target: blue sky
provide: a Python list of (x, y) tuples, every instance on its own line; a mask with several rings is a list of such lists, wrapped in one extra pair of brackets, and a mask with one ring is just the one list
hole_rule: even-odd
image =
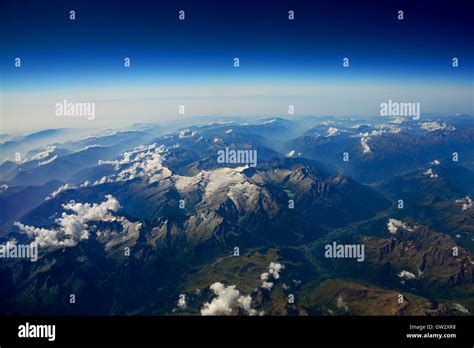
[[(100, 101), (121, 99), (120, 118), (110, 108), (102, 107), (102, 120), (105, 124), (112, 119), (121, 125), (141, 117), (145, 121), (174, 117), (175, 101), (186, 103), (190, 99), (205, 98), (199, 107), (190, 107), (188, 116), (219, 113), (253, 115), (258, 111), (264, 115), (278, 112), (282, 107), (275, 104), (272, 99), (280, 100), (285, 104), (298, 99), (300, 113), (317, 114), (326, 113), (337, 114), (372, 114), (380, 100), (387, 97), (411, 99), (425, 103), (423, 109), (432, 112), (473, 113), (474, 58), (472, 14), (467, 1), (385, 1), (381, 4), (370, 1), (290, 1), (249, 0), (209, 1), (119, 1), (21, 1), (6, 0), (1, 3), (0, 26), (3, 36), (0, 53), (2, 108), (2, 122), (6, 130), (14, 129), (18, 117), (26, 121), (32, 117), (39, 127), (60, 122), (49, 116), (53, 104), (65, 98)], [(153, 106), (144, 107), (136, 100), (158, 98)], [(123, 57), (130, 57), (133, 65), (128, 70), (123, 67)], [(186, 10), (186, 19), (183, 23), (177, 17), (179, 9)], [(460, 67), (454, 70), (450, 63), (453, 57), (459, 58)], [(13, 65), (15, 57), (22, 57), (22, 67), (18, 69)], [(230, 107), (223, 95), (240, 100)], [(76, 10), (76, 21), (70, 21), (68, 15), (70, 9)], [(287, 16), (290, 9), (295, 10), (295, 21), (288, 21)], [(350, 68), (342, 68), (343, 57), (350, 58)], [(398, 9), (404, 10), (405, 20), (397, 21)], [(233, 67), (233, 57), (239, 57), (241, 65), (238, 69)], [(319, 97), (325, 105), (314, 103)], [(341, 105), (341, 100), (349, 104), (351, 108)]]

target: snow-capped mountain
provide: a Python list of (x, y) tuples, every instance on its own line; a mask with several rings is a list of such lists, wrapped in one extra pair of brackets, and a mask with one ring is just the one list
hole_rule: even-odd
[[(348, 313), (355, 310), (357, 301), (370, 302), (363, 294), (369, 292), (382, 301), (394, 292), (417, 287), (417, 295), (443, 302), (437, 309), (417, 304), (397, 313), (459, 314), (459, 308), (474, 310), (465, 299), (472, 293), (471, 269), (473, 212), (471, 206), (473, 174), (472, 123), (470, 118), (450, 118), (420, 121), (393, 119), (350, 120), (327, 117), (289, 120), (275, 118), (249, 123), (240, 121), (195, 125), (164, 131), (154, 125), (136, 125), (131, 130), (106, 131), (77, 139), (45, 144), (30, 150), (21, 162), (3, 162), (0, 200), (2, 207), (0, 222), (2, 239), (8, 246), (35, 243), (39, 246), (38, 262), (10, 260), (0, 267), (4, 291), (0, 304), (4, 312), (28, 313), (119, 314), (127, 313), (166, 314), (170, 313), (260, 315), (276, 313), (307, 314)], [(363, 267), (352, 260), (327, 259), (322, 249), (335, 241), (342, 243), (362, 243), (367, 251)], [(453, 246), (460, 244), (461, 256), (443, 263), (449, 255), (437, 244), (441, 240)], [(223, 293), (232, 294), (225, 310), (214, 312), (216, 302)], [(290, 293), (308, 298), (297, 306), (286, 305), (285, 296)], [(73, 292), (82, 299), (80, 308), (68, 306), (66, 298)], [(445, 287), (450, 287), (456, 304), (444, 301)], [(333, 295), (332, 282), (338, 283), (342, 291)], [(358, 292), (357, 299), (345, 295)], [(453, 161), (455, 151), (460, 160)], [(254, 151), (254, 162), (248, 160)]]

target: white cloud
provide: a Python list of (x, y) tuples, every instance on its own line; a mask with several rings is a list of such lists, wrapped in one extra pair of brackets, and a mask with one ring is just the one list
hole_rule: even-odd
[(206, 302), (201, 310), (201, 315), (232, 315), (232, 308), (237, 302), (240, 296), (240, 292), (237, 290), (235, 285), (230, 286), (226, 287), (223, 283), (218, 282), (211, 284), (210, 288), (218, 296), (212, 300), (211, 303)]
[(251, 316), (259, 315), (263, 315), (263, 312), (259, 312), (251, 307), (252, 301), (252, 299), (250, 295), (245, 295), (247, 296), (240, 296), (237, 301), (238, 305), (242, 308)]
[(67, 182), (66, 184), (60, 187), (55, 191), (50, 194), (50, 196), (46, 197), (45, 201), (51, 199), (55, 197), (60, 193), (67, 190), (72, 189), (75, 187), (71, 185), (70, 186)]
[(71, 238), (64, 238), (60, 239), (64, 234), (57, 230), (51, 230), (43, 228), (38, 228), (33, 226), (25, 225), (19, 222), (15, 222), (14, 225), (18, 227), (22, 233), (26, 233), (30, 237), (35, 237), (34, 242), (38, 244), (39, 247), (53, 248), (70, 247), (75, 246), (78, 242)]
[(114, 221), (117, 219), (110, 213), (118, 210), (120, 206), (119, 202), (111, 195), (106, 195), (106, 201), (100, 204), (78, 203), (71, 203), (61, 206), (66, 210), (73, 211), (75, 214), (62, 213), (61, 217), (54, 221), (59, 226), (54, 229), (48, 229), (25, 225), (19, 222), (14, 223), (20, 230), (21, 232), (26, 233), (29, 237), (34, 238), (34, 242), (40, 247), (50, 248), (73, 247), (81, 240), (85, 240), (89, 238), (89, 232), (87, 223), (91, 221)]
[(93, 186), (98, 185), (100, 185), (108, 182), (112, 182), (114, 181), (110, 178), (106, 176), (103, 176), (101, 179), (97, 180), (93, 183)]
[(279, 263), (271, 262), (269, 266), (269, 272), (273, 277), (276, 280), (280, 278), (279, 272), (285, 268), (285, 266)]
[(263, 282), (262, 283), (262, 288), (268, 289), (270, 290), (273, 286), (274, 285), (273, 282), (269, 282), (269, 273), (267, 272), (263, 272), (260, 277)]
[(415, 274), (411, 273), (411, 272), (404, 270), (402, 270), (398, 275), (398, 277), (405, 279), (416, 279), (416, 278)]
[(271, 280), (278, 280), (280, 277), (280, 273), (285, 267), (285, 266), (279, 263), (273, 262), (272, 261), (268, 267), (268, 271), (263, 273), (259, 276), (262, 281), (262, 285), (261, 287), (269, 290), (273, 288), (274, 284), (275, 283)]
[(251, 307), (252, 300), (250, 295), (241, 295), (235, 285), (227, 286), (219, 282), (211, 284), (210, 289), (218, 296), (210, 302), (205, 302), (201, 310), (201, 315), (206, 316), (231, 315), (234, 308), (239, 307), (246, 311), (250, 315), (264, 314), (263, 312), (259, 312)]
[(388, 231), (393, 234), (395, 234), (399, 229), (403, 229), (408, 231), (412, 231), (412, 229), (407, 225), (401, 221), (399, 220), (390, 218), (387, 224)]
[(177, 305), (180, 309), (185, 309), (187, 305), (186, 302), (186, 296), (185, 294), (181, 294), (180, 293), (179, 298)]
[(472, 199), (468, 196), (463, 197), (465, 198), (458, 199), (454, 202), (458, 203), (462, 203), (462, 210), (464, 211), (469, 209), (472, 208), (473, 204), (472, 203)]
[(434, 173), (432, 168), (429, 168), (428, 170), (423, 173), (425, 175), (431, 178), (437, 178), (438, 176), (438, 174)]

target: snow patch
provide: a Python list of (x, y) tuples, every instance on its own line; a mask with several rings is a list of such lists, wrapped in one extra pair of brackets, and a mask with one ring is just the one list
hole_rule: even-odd
[(328, 128), (326, 135), (327, 137), (331, 137), (336, 135), (340, 132), (339, 131), (338, 129), (334, 127), (329, 127), (331, 128)]

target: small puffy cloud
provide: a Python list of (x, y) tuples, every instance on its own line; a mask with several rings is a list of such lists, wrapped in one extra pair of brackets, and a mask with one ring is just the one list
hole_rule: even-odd
[(387, 224), (388, 231), (392, 234), (394, 234), (400, 229), (402, 229), (408, 231), (412, 231), (412, 229), (406, 224), (399, 220), (390, 218)]
[(187, 305), (186, 302), (186, 295), (184, 294), (180, 294), (179, 297), (177, 305), (180, 309), (185, 309)]
[(245, 295), (247, 296), (240, 296), (237, 301), (238, 305), (246, 311), (250, 316), (261, 315), (263, 314), (263, 312), (259, 312), (251, 307), (252, 301), (252, 299), (250, 295)]
[(106, 201), (102, 203), (98, 204), (96, 203), (92, 204), (86, 203), (69, 203), (63, 206), (65, 209), (70, 210), (76, 212), (80, 216), (84, 216), (88, 220), (99, 220), (106, 216), (109, 211), (116, 211), (120, 209), (120, 205), (118, 201), (111, 195), (105, 195)]
[(404, 270), (402, 270), (398, 275), (400, 278), (409, 280), (412, 279), (416, 279), (416, 275), (408, 271)]
[(217, 296), (210, 302), (205, 302), (201, 310), (201, 315), (208, 316), (231, 315), (234, 308), (239, 307), (246, 311), (250, 315), (254, 315), (263, 314), (263, 312), (260, 313), (251, 307), (252, 299), (250, 295), (241, 295), (235, 285), (227, 286), (219, 282), (211, 284), (210, 288)]
[(273, 286), (274, 285), (273, 282), (270, 282), (268, 281), (270, 276), (268, 272), (263, 272), (260, 277), (263, 282), (262, 283), (262, 288), (268, 289), (270, 290)]
[(276, 262), (271, 262), (268, 268), (267, 272), (265, 272), (260, 275), (260, 279), (262, 280), (262, 285), (261, 287), (269, 290), (273, 288), (274, 284), (275, 283), (271, 280), (278, 280), (280, 277), (280, 273), (285, 267), (284, 265)]
[(93, 186), (104, 184), (109, 182), (113, 182), (114, 181), (110, 178), (106, 176), (103, 176), (101, 179), (97, 180), (93, 183)]
[(201, 310), (201, 314), (205, 316), (208, 315), (232, 315), (232, 308), (237, 302), (240, 296), (240, 292), (237, 290), (235, 284), (227, 287), (223, 284), (219, 282), (211, 284), (210, 289), (214, 291), (214, 292), (217, 297), (213, 299), (210, 303), (206, 302)]
[(438, 176), (438, 174), (434, 173), (432, 168), (429, 168), (428, 170), (423, 173), (425, 175), (431, 178), (437, 178)]
[(280, 271), (284, 269), (285, 267), (285, 266), (279, 263), (271, 262), (269, 266), (269, 272), (273, 277), (276, 280), (280, 278)]
[(468, 196), (463, 197), (465, 198), (458, 199), (454, 202), (459, 203), (463, 204), (462, 205), (462, 210), (464, 211), (472, 208), (472, 199)]

